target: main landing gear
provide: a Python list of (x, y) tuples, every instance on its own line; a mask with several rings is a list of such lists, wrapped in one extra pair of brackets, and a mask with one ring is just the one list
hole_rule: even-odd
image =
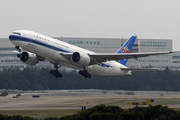
[(59, 73), (58, 68), (62, 65), (58, 66), (57, 64), (54, 64), (55, 70), (50, 70), (50, 73), (57, 78), (60, 77), (58, 78), (62, 78), (62, 74), (60, 74), (60, 71)]
[(62, 73), (61, 75), (57, 69), (55, 70), (50, 70), (50, 73), (57, 78), (60, 77), (58, 78), (62, 78)]
[(79, 73), (81, 75), (85, 78), (91, 78), (91, 74), (88, 73), (87, 70), (82, 70), (84, 71), (80, 70)]

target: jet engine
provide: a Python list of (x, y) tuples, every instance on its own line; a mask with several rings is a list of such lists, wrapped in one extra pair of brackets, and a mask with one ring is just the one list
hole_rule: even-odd
[(75, 51), (72, 55), (72, 59), (71, 57), (72, 62), (73, 62), (80, 65), (84, 66), (88, 66), (90, 63), (90, 58), (87, 54), (76, 52)]
[(22, 52), (22, 53), (17, 55), (18, 59), (19, 57), (21, 61), (25, 64), (30, 65), (28, 66), (33, 66), (37, 64), (38, 62), (39, 64), (39, 61), (37, 55), (33, 53), (27, 52)]

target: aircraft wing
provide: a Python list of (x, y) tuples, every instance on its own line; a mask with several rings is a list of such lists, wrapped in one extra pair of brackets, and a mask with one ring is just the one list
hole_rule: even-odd
[(136, 59), (141, 57), (145, 57), (153, 55), (167, 54), (172, 53), (174, 53), (170, 51), (167, 51), (163, 52), (155, 52), (139, 53), (121, 53), (123, 54), (119, 53), (121, 54), (113, 53), (108, 54), (110, 53), (104, 53), (98, 54), (100, 53), (94, 54), (89, 54), (90, 58), (94, 61), (101, 62), (106, 62), (110, 60), (114, 60), (127, 59), (132, 59), (132, 58)]
[[(117, 61), (121, 59), (132, 59), (132, 58), (136, 59), (141, 57), (145, 57), (153, 55), (167, 54), (172, 53), (174, 52), (169, 51), (165, 51), (163, 52), (154, 52), (138, 53), (118, 53), (120, 54), (114, 53), (87, 53), (91, 59), (91, 63), (90, 63), (91, 65), (100, 63), (105, 62), (112, 60), (116, 60)], [(59, 53), (69, 60), (71, 60), (71, 57), (73, 53)]]
[(152, 68), (121, 68), (122, 71), (151, 71), (158, 70), (160, 69)]

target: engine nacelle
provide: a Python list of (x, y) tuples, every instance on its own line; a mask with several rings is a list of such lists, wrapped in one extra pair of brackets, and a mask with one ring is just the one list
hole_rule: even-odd
[(86, 54), (81, 53), (77, 52), (74, 52), (72, 55), (72, 59), (71, 57), (72, 62), (73, 62), (80, 65), (84, 66), (88, 66), (90, 63), (90, 57)]
[(19, 53), (17, 57), (19, 57), (21, 61), (25, 64), (30, 65), (28, 66), (33, 66), (37, 64), (38, 62), (39, 64), (38, 56), (37, 58), (36, 54), (28, 52), (22, 52), (20, 55)]

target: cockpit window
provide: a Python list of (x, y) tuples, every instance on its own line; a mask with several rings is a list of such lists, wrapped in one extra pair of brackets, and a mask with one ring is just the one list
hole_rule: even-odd
[(17, 32), (13, 32), (13, 34), (21, 35), (21, 34)]

